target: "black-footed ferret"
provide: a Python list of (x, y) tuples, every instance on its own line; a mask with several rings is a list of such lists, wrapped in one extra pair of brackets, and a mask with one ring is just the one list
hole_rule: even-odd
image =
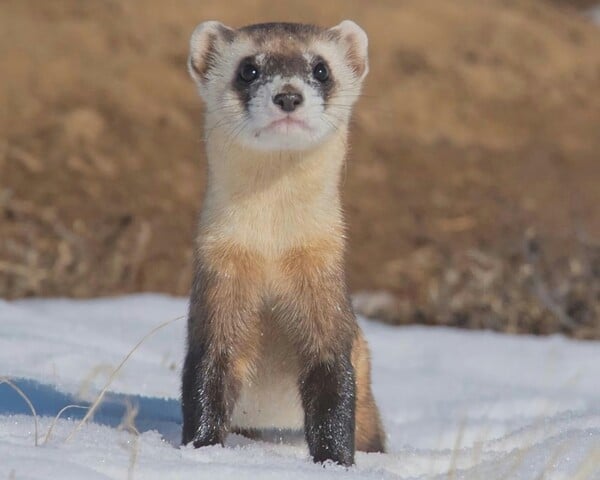
[(208, 161), (208, 179), (195, 250), (195, 275), (192, 287), (188, 324), (188, 347), (182, 377), (183, 444), (192, 443), (196, 447), (222, 443), (228, 431), (259, 431), (263, 429), (304, 429), (309, 451), (316, 462), (328, 460), (351, 466), (355, 450), (384, 451), (384, 433), (371, 389), (369, 350), (354, 316), (348, 295), (343, 267), (344, 231), (339, 189), (340, 175), (346, 154), (349, 117), (368, 70), (367, 35), (355, 22), (345, 21), (330, 29), (291, 23), (256, 24), (236, 30), (214, 21), (201, 23), (192, 34), (189, 70), (206, 105), (205, 138)]

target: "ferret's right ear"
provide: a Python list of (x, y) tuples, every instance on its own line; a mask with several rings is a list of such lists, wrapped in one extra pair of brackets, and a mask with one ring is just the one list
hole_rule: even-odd
[(350, 20), (345, 20), (329, 30), (337, 37), (346, 52), (346, 59), (357, 77), (362, 81), (367, 74), (369, 69), (368, 58), (368, 37), (364, 30), (354, 22)]
[(188, 61), (188, 69), (191, 76), (199, 85), (204, 84), (207, 78), (208, 73), (214, 64), (220, 42), (230, 42), (233, 38), (235, 31), (232, 29), (217, 21), (207, 21), (198, 25), (195, 29), (190, 40), (190, 53)]

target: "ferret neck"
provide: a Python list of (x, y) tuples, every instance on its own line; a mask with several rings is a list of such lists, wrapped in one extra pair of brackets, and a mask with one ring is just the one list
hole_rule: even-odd
[(213, 132), (207, 140), (208, 173), (207, 200), (230, 204), (266, 193), (284, 195), (290, 200), (295, 196), (305, 201), (313, 197), (329, 197), (332, 207), (339, 206), (339, 180), (346, 153), (347, 135), (346, 129), (341, 129), (314, 148), (302, 151), (257, 151), (232, 143), (217, 132)]

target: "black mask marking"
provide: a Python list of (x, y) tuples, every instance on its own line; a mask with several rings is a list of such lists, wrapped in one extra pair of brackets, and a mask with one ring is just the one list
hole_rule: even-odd
[[(284, 78), (290, 78), (295, 77), (299, 78), (316, 89), (322, 97), (325, 104), (329, 98), (336, 83), (330, 68), (329, 78), (323, 82), (316, 80), (313, 75), (314, 66), (319, 63), (323, 63), (328, 66), (327, 62), (322, 57), (316, 57), (310, 64), (301, 53), (286, 54), (278, 53), (266, 54), (262, 62), (257, 61), (258, 55), (244, 58), (240, 62), (233, 78), (232, 85), (246, 111), (249, 107), (249, 103), (256, 94), (259, 88), (277, 76)], [(241, 68), (249, 64), (253, 64), (257, 66), (260, 72), (259, 76), (251, 82), (244, 81), (239, 74)]]
[[(322, 97), (325, 105), (330, 97), (333, 91), (335, 84), (335, 80), (334, 75), (328, 63), (321, 57), (317, 55), (313, 60), (311, 67), (310, 80), (310, 84), (316, 88), (320, 93)], [(322, 63), (328, 71), (328, 78), (324, 81), (320, 81), (314, 78), (313, 71), (315, 66), (320, 63)]]

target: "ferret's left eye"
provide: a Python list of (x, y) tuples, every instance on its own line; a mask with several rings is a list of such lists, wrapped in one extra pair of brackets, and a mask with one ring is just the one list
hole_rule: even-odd
[(320, 82), (324, 82), (328, 80), (329, 78), (329, 70), (327, 66), (322, 62), (318, 62), (315, 66), (313, 70), (313, 77)]
[(241, 67), (239, 71), (239, 76), (245, 83), (250, 83), (257, 79), (260, 73), (257, 66), (251, 63), (244, 63)]

